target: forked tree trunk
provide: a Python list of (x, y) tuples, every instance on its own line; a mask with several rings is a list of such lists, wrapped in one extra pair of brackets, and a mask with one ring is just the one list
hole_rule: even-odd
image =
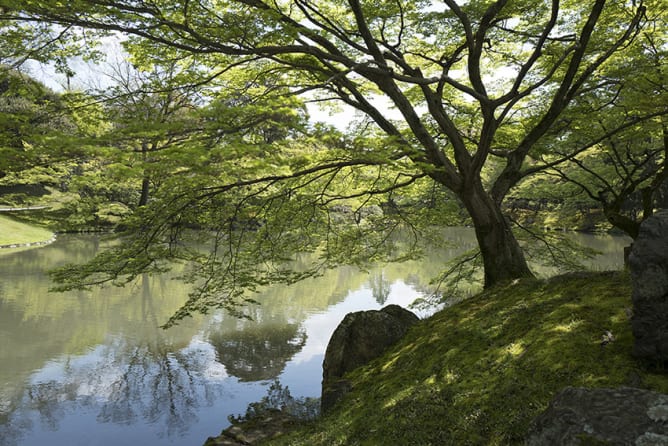
[(484, 268), (484, 284), (485, 288), (510, 280), (527, 277), (534, 277), (528, 266), (522, 250), (511, 229), (509, 221), (503, 214), (500, 208), (483, 188), (481, 183), (465, 190), (460, 196), (473, 221), (477, 240), (482, 256)]

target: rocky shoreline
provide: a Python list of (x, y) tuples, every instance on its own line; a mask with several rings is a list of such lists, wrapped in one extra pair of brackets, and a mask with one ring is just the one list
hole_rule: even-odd
[(32, 242), (24, 243), (17, 243), (2, 245), (0, 245), (0, 249), (8, 249), (17, 248), (34, 247), (45, 246), (50, 244), (56, 241), (58, 235), (54, 234), (51, 238), (45, 241)]
[(284, 434), (300, 426), (300, 421), (295, 417), (285, 411), (276, 409), (268, 412), (260, 417), (247, 421), (238, 424), (234, 424), (226, 429), (218, 436), (208, 438), (204, 446), (250, 446), (258, 444), (264, 440), (274, 438)]

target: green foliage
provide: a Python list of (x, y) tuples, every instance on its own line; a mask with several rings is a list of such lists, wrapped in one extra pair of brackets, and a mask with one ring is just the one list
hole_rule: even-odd
[(662, 207), (661, 197), (668, 174), (666, 167), (666, 114), (668, 110), (665, 63), (666, 39), (665, 27), (667, 16), (665, 10), (653, 2), (647, 2), (647, 26), (640, 30), (623, 54), (616, 54), (588, 82), (588, 88), (595, 88), (590, 94), (577, 97), (550, 133), (550, 137), (542, 141), (541, 161), (554, 164), (545, 172), (554, 177), (541, 176), (542, 188), (537, 179), (527, 179), (516, 193), (523, 197), (539, 196), (550, 199), (549, 189), (565, 198), (560, 204), (566, 211), (564, 215), (573, 210), (582, 212), (598, 208), (602, 211), (599, 218), (606, 218), (608, 223), (632, 237), (636, 236), (640, 222), (650, 216), (655, 208)]
[[(62, 94), (60, 97), (69, 113), (68, 115), (76, 127), (79, 134), (94, 138), (99, 138), (108, 130), (111, 125), (105, 110), (102, 105), (98, 103), (88, 93), (69, 91)], [(82, 143), (78, 140), (77, 143)]]
[[(631, 97), (611, 101), (635, 76), (647, 73), (650, 49), (663, 51), (663, 31), (653, 26), (663, 20), (656, 0), (641, 2), (541, 2), (537, 0), (447, 2), (437, 7), (428, 2), (303, 2), (224, 1), (213, 4), (123, 0), (107, 6), (88, 2), (0, 1), (1, 15), (19, 26), (72, 26), (71, 32), (118, 31), (130, 64), (114, 73), (119, 83), (103, 95), (109, 117), (100, 140), (115, 152), (106, 164), (110, 176), (96, 182), (97, 190), (111, 178), (123, 190), (140, 189), (137, 205), (115, 199), (138, 211), (128, 220), (124, 247), (70, 274), (60, 274), (68, 287), (109, 280), (124, 283), (146, 268), (162, 268), (171, 260), (181, 260), (194, 266), (187, 278), (199, 286), (178, 317), (220, 306), (234, 312), (256, 288), (271, 282), (290, 283), (344, 262), (362, 266), (377, 260), (405, 260), (420, 254), (421, 243), (437, 241), (433, 227), (461, 220), (462, 204), (476, 229), (486, 285), (531, 275), (521, 248), (500, 205), (524, 178), (579, 159), (602, 135), (582, 117), (592, 114), (620, 133), (632, 118), (641, 126), (649, 120), (646, 100), (638, 108)], [(361, 114), (347, 134), (307, 126), (304, 101), (346, 104)], [(291, 269), (290, 262), (298, 252), (316, 252), (320, 259), (302, 272)], [(93, 134), (95, 127), (78, 116), (78, 126)], [(643, 63), (613, 68), (630, 57)], [(195, 242), (208, 246), (200, 252), (186, 247)], [(651, 77), (642, 84), (648, 87), (662, 77)], [(391, 118), (381, 101), (394, 108)]]
[[(364, 267), (375, 261), (412, 259), (421, 249), (420, 240), (436, 233), (430, 213), (438, 211), (443, 219), (448, 207), (428, 206), (425, 202), (425, 189), (418, 177), (405, 174), (405, 166), (380, 164), (374, 160), (346, 159), (333, 149), (325, 151), (311, 145), (275, 142), (264, 160), (254, 155), (233, 157), (220, 165), (221, 176), (216, 179), (206, 176), (176, 175), (165, 181), (153, 200), (123, 221), (122, 244), (101, 255), (86, 266), (73, 265), (55, 273), (55, 279), (62, 283), (62, 289), (76, 288), (110, 281), (121, 286), (145, 271), (161, 271), (173, 262), (186, 262), (190, 271), (181, 278), (196, 285), (184, 307), (176, 313), (167, 326), (194, 312), (207, 312), (214, 308), (223, 308), (239, 315), (241, 306), (253, 302), (252, 293), (267, 284), (290, 283), (322, 273), (323, 269), (343, 264), (353, 264)], [(300, 253), (316, 253), (312, 264), (295, 269), (294, 260)], [(392, 198), (395, 189), (401, 186), (414, 193), (402, 195), (396, 202)]]
[[(668, 392), (668, 380), (663, 373), (651, 370), (631, 356), (633, 338), (627, 311), (631, 304), (629, 279), (626, 273), (572, 273), (544, 281), (525, 280), (495, 288), (445, 309), (414, 327), (403, 340), (380, 358), (348, 375), (353, 389), (332, 412), (317, 422), (268, 443), (274, 445), (374, 445), (381, 444), (500, 445), (523, 444), (529, 422), (545, 409), (551, 398), (565, 386), (611, 387), (633, 384), (661, 392)], [(607, 331), (613, 333), (615, 340), (609, 343), (601, 342)]]
[[(73, 223), (79, 224), (92, 217), (69, 213), (63, 218), (63, 210), (70, 206), (73, 212), (82, 205), (72, 205), (81, 195), (77, 194), (77, 180), (86, 170), (89, 161), (97, 151), (90, 148), (90, 142), (81, 138), (96, 119), (92, 113), (86, 118), (77, 111), (83, 95), (63, 95), (55, 93), (28, 76), (18, 71), (3, 69), (0, 75), (0, 160), (0, 187), (2, 191), (0, 202), (15, 206), (45, 206), (49, 209), (29, 214), (26, 218), (57, 230), (71, 230)], [(91, 227), (87, 224), (77, 229)]]
[(74, 127), (59, 96), (40, 83), (21, 73), (4, 66), (0, 66), (0, 177), (8, 172), (22, 170), (30, 166), (42, 163), (50, 159), (49, 153), (44, 151), (42, 145), (43, 141), (51, 135), (73, 132)]

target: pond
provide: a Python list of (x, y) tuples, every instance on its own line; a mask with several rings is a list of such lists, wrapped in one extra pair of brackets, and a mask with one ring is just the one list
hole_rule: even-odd
[[(407, 306), (430, 290), (429, 281), (450, 257), (474, 245), (473, 231), (466, 228), (446, 228), (447, 236), (463, 248), (444, 250), (421, 261), (378, 266), (365, 273), (352, 268), (340, 268), (290, 287), (280, 286), (268, 288), (257, 299), (263, 304), (250, 309), (253, 321), (236, 319), (221, 312), (189, 319), (168, 330), (157, 328), (184, 302), (188, 286), (164, 276), (144, 276), (128, 287), (96, 289), (89, 292), (49, 293), (48, 270), (68, 262), (83, 262), (100, 249), (100, 239), (92, 236), (61, 236), (52, 246), (22, 251), (0, 251), (0, 446), (55, 445), (201, 445), (208, 436), (216, 435), (229, 424), (227, 416), (243, 414), (248, 404), (262, 398), (276, 378), (295, 397), (319, 397), (322, 359), (330, 335), (347, 312), (396, 304)], [(620, 269), (622, 264), (622, 248), (628, 244), (628, 238), (577, 234), (571, 237), (602, 252), (591, 266), (598, 269)]]

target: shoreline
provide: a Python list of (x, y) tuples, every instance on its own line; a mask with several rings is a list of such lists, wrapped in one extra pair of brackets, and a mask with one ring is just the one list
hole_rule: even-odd
[(0, 245), (0, 249), (11, 249), (31, 247), (39, 247), (48, 245), (56, 241), (58, 235), (54, 233), (50, 239), (41, 241), (34, 242), (16, 243)]

